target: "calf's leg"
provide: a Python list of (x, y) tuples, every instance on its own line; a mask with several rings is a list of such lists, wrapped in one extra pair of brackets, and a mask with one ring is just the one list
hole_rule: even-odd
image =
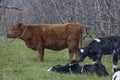
[(114, 68), (117, 68), (118, 59), (117, 56), (116, 52), (113, 56), (113, 63), (112, 72), (114, 72)]
[(75, 56), (76, 60), (80, 61), (78, 60), (80, 60), (79, 52), (76, 48), (75, 50)]
[(74, 55), (74, 50), (73, 49), (69, 49), (69, 64), (72, 60)]
[(102, 50), (99, 50), (96, 57), (97, 57), (96, 63), (101, 63), (102, 55), (103, 55), (101, 51)]
[(71, 62), (75, 53), (75, 46), (74, 41), (72, 44), (72, 40), (69, 44), (68, 42), (69, 46), (68, 44), (69, 56), (69, 62)]
[(38, 55), (40, 62), (43, 62), (44, 60), (44, 49), (43, 48), (39, 48), (38, 51)]

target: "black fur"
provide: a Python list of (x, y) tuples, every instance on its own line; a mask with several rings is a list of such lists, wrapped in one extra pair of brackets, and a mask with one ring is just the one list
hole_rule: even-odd
[[(120, 58), (120, 37), (118, 36), (106, 36), (108, 37), (98, 38), (99, 40), (100, 38), (100, 42), (98, 42), (95, 40), (94, 40), (87, 45), (87, 46), (83, 48), (84, 50), (83, 54), (81, 51), (80, 54), (80, 61), (83, 61), (87, 56), (94, 61), (98, 63), (101, 62), (101, 59), (103, 55), (113, 55), (113, 64), (116, 65), (117, 65), (118, 61)], [(79, 49), (78, 49), (79, 51), (81, 50)]]
[(102, 63), (97, 63), (93, 64), (87, 64), (83, 66), (83, 73), (87, 72), (94, 73), (95, 73), (99, 76), (108, 76), (109, 75), (105, 67)]
[(114, 72), (120, 71), (120, 68), (114, 68)]
[(49, 71), (55, 71), (61, 73), (81, 73), (79, 74), (87, 73), (91, 73), (91, 74), (95, 73), (99, 76), (108, 76), (109, 75), (105, 67), (102, 63), (88, 64), (83, 65), (85, 66), (80, 66), (78, 62), (74, 60), (69, 64), (63, 65), (64, 66), (60, 65), (57, 65), (52, 67)]
[(73, 60), (73, 62), (72, 60), (70, 64), (62, 65), (57, 65), (52, 67), (50, 71), (54, 71), (62, 73), (81, 73), (81, 66), (79, 66), (79, 63), (75, 60)]

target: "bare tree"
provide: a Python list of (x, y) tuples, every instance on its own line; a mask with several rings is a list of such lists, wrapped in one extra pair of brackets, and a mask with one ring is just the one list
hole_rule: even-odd
[[(43, 23), (64, 23), (68, 22), (73, 21), (77, 22), (83, 25), (86, 33), (85, 33), (86, 35), (84, 36), (88, 36), (91, 39), (98, 37), (110, 35), (118, 35), (119, 37), (120, 31), (120, 15), (119, 17), (120, 11), (120, 0), (22, 0), (24, 1), (20, 4), (18, 4), (20, 0), (17, 0), (14, 4), (6, 0), (6, 2), (2, 0), (0, 0), (4, 2), (5, 3), (0, 3), (0, 7), (2, 6), (0, 13), (0, 20), (1, 18), (0, 24), (3, 26), (2, 33), (8, 28), (12, 26), (16, 21), (21, 21), (28, 24)], [(4, 22), (6, 22), (7, 23), (6, 28)], [(5, 5), (3, 8), (3, 4)]]
[(22, 17), (22, 13), (21, 4), (15, 3), (14, 4), (12, 3), (7, 0), (1, 0), (0, 7), (0, 26), (1, 24), (0, 29), (0, 33), (1, 31), (0, 35), (6, 35), (6, 34), (8, 30), (13, 24), (14, 23), (18, 21), (20, 21), (20, 20)]

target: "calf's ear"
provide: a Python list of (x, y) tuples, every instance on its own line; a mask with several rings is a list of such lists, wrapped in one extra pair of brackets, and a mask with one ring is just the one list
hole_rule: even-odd
[(21, 32), (24, 28), (24, 24), (22, 23), (18, 23), (17, 25), (17, 29), (21, 30)]
[(20, 27), (24, 25), (23, 23), (18, 23), (18, 27)]

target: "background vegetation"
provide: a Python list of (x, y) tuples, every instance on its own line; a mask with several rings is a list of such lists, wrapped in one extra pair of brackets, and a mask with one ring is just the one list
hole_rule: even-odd
[(6, 35), (7, 32), (13, 25), (14, 24), (18, 22), (22, 22), (26, 24), (45, 23), (67, 23), (71, 21), (77, 22), (84, 26), (85, 31), (89, 34), (86, 35), (91, 39), (98, 37), (110, 35), (118, 35), (119, 37), (120, 31), (120, 15), (119, 17), (120, 11), (120, 0), (0, 0), (0, 35)]

